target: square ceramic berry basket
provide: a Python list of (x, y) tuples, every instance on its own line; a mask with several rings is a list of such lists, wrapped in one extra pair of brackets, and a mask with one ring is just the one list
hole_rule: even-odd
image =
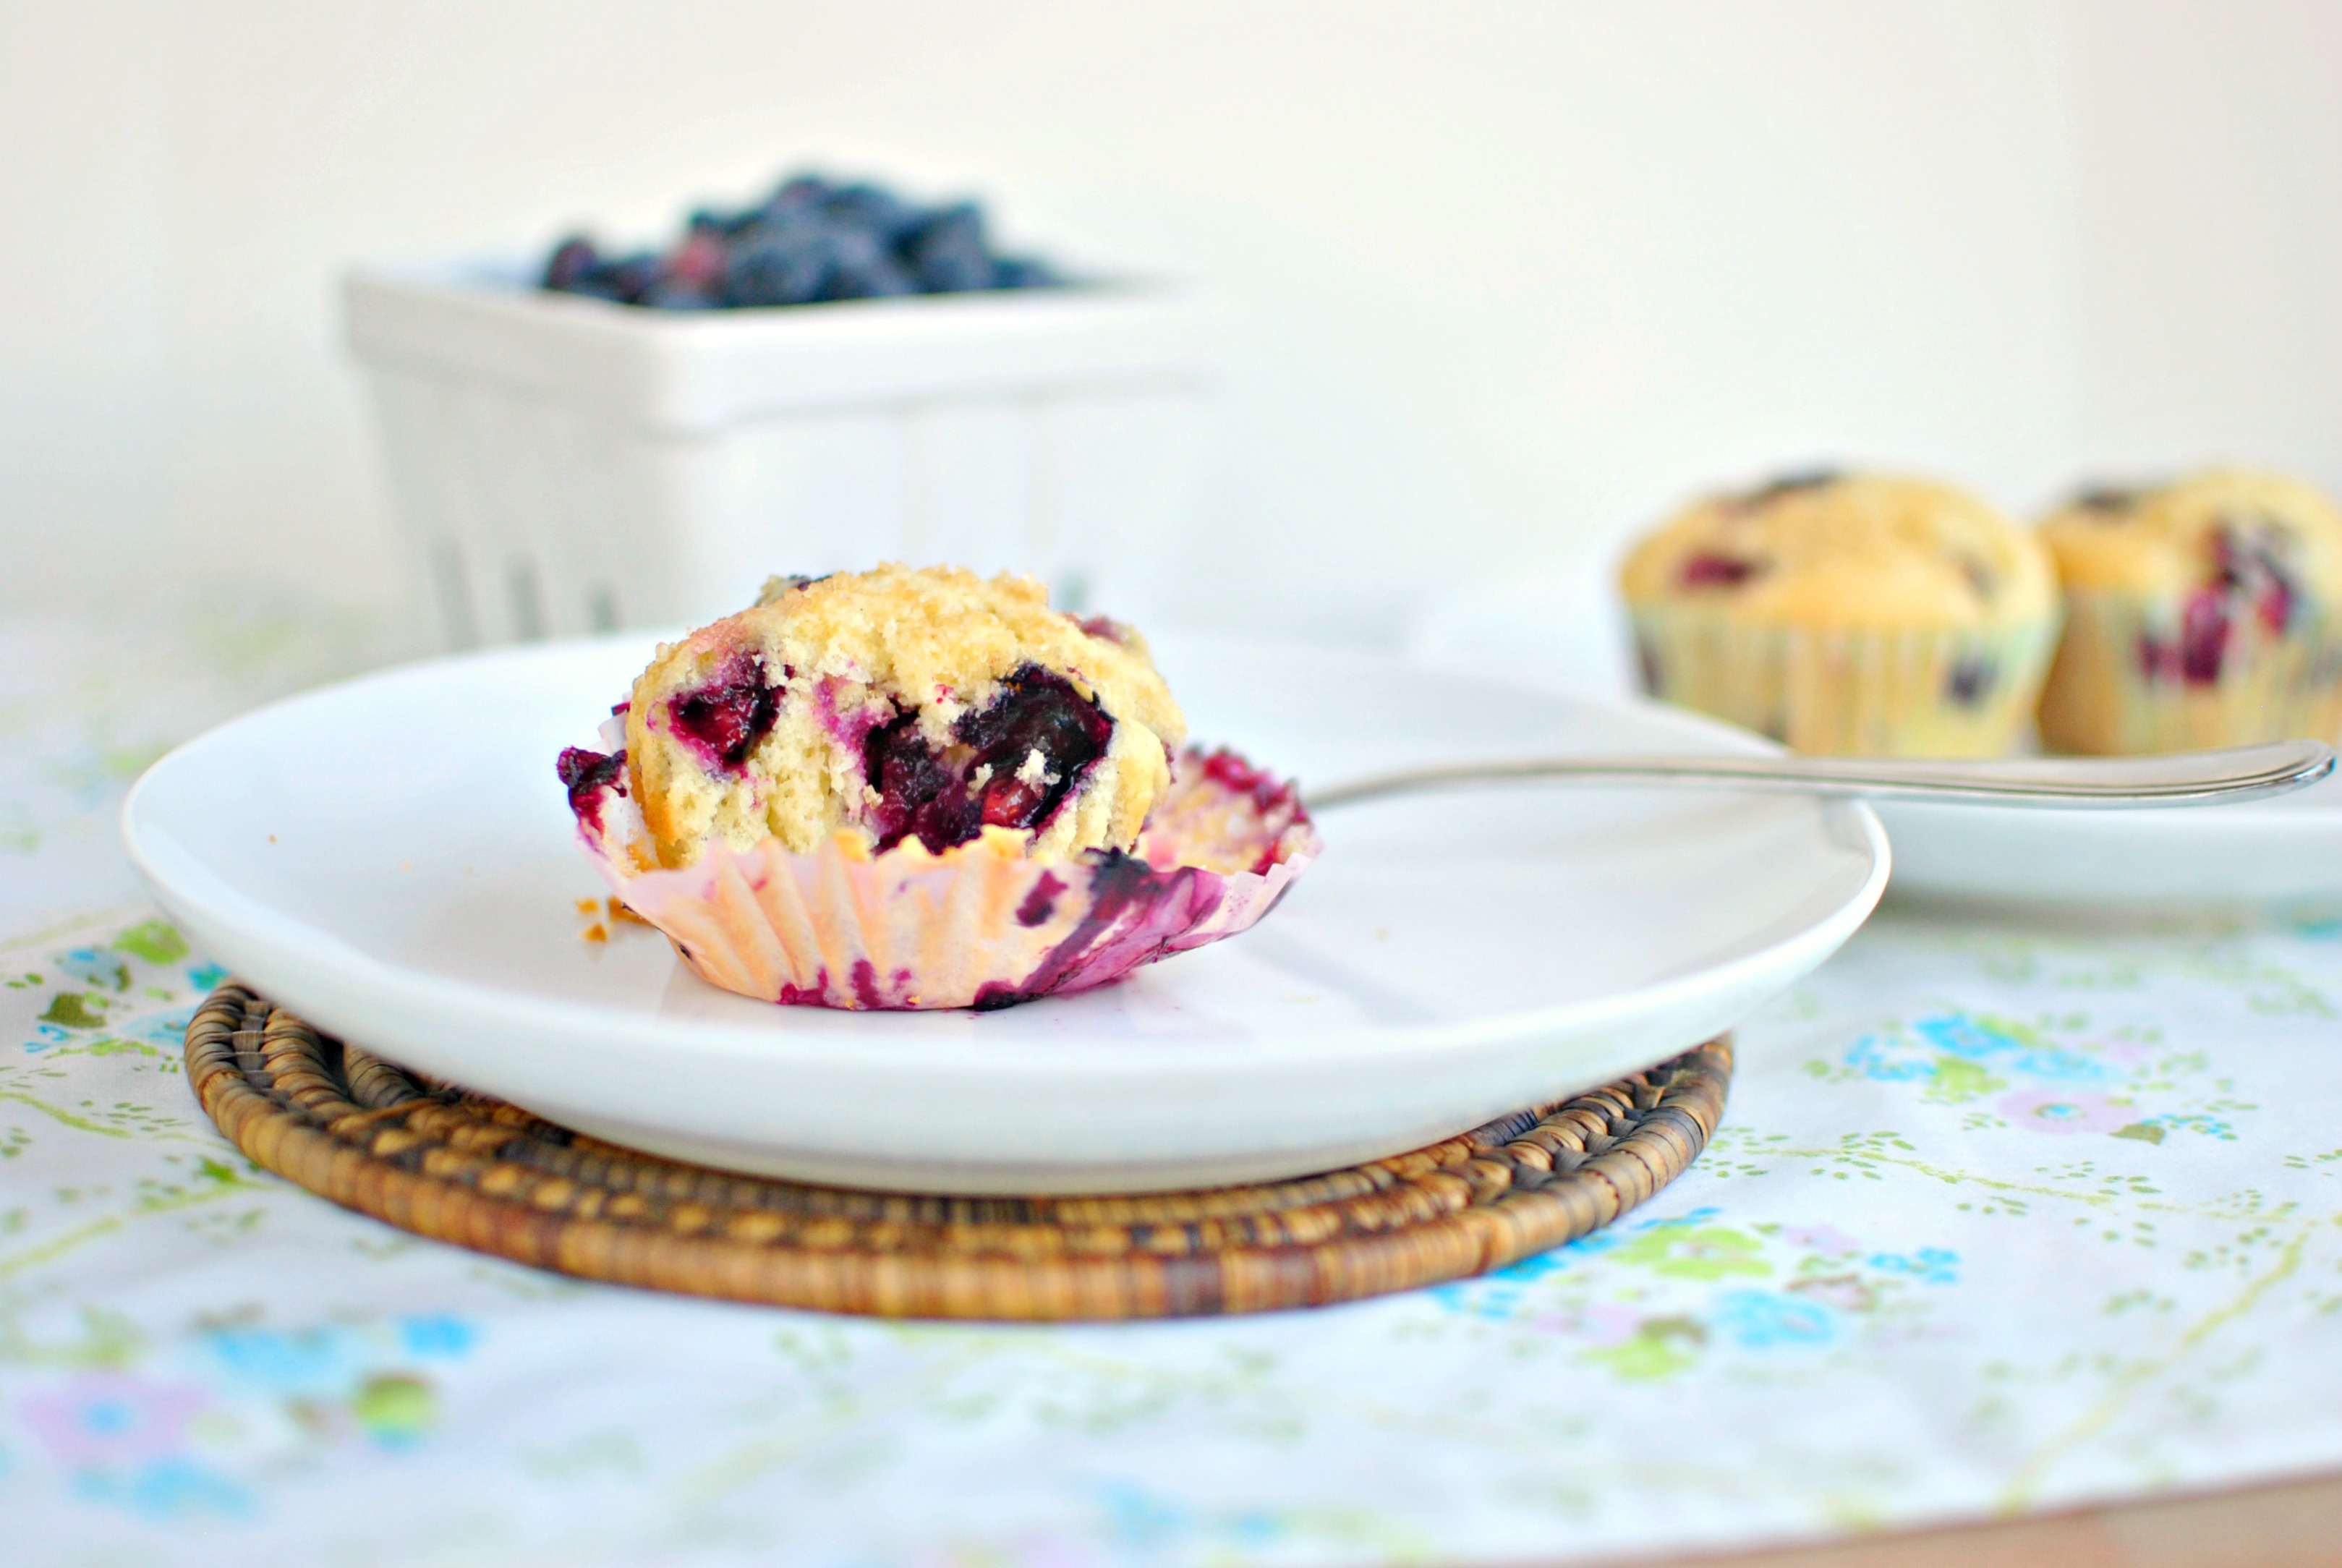
[(456, 648), (621, 629), (701, 623), (746, 605), (770, 574), (856, 568), (899, 558), (1028, 572), (1048, 582), (1060, 606), (1143, 615), (1153, 550), (1185, 514), (1216, 373), (1206, 307), (1188, 287), (1134, 282), (728, 311), (671, 313), (538, 291), (527, 265), (360, 267), (344, 280), (346, 341), (371, 385), (407, 561), (445, 646)]

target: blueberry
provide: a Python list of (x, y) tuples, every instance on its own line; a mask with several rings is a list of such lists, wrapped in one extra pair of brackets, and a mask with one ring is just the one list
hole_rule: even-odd
[(812, 210), (824, 205), (829, 198), (832, 188), (827, 182), (816, 176), (801, 175), (789, 178), (777, 187), (765, 204), (766, 210), (770, 213)]
[(653, 253), (642, 252), (617, 260), (597, 274), (598, 281), (605, 282), (612, 293), (610, 296), (626, 303), (636, 303), (649, 288), (661, 279), (663, 269), (660, 258)]
[(930, 293), (955, 293), (991, 288), (995, 271), (991, 260), (981, 249), (953, 241), (940, 241), (920, 245), (913, 258), (920, 288)]
[[(1061, 676), (1040, 666), (1026, 664), (1002, 681), (1002, 694), (988, 708), (963, 715), (954, 727), (954, 738), (976, 749), (976, 763), (993, 770), (982, 797), (982, 820), (988, 824), (1019, 828), (1037, 827), (1049, 817), (1092, 763), (1106, 751), (1114, 728), (1111, 719)], [(1037, 753), (1040, 767), (1029, 766)]]
[(924, 218), (920, 212), (878, 186), (859, 183), (832, 192), (822, 207), (834, 225), (865, 229), (889, 248), (900, 243)]
[(750, 215), (750, 221), (730, 238), (732, 246), (774, 242), (811, 245), (824, 237), (828, 225), (817, 209), (795, 209), (777, 211), (760, 208)]
[(561, 751), (555, 771), (565, 789), (573, 813), (590, 828), (600, 829), (601, 792), (614, 787), (620, 795), (627, 794), (626, 767), (626, 754), (623, 749), (608, 755), (573, 746)]
[[(878, 797), (867, 818), (882, 851), (916, 835), (934, 853), (976, 838), (985, 825), (1036, 829), (1047, 820), (1107, 745), (1114, 727), (1111, 719), (1054, 672), (1027, 664), (1006, 676), (993, 704), (960, 716), (951, 737), (968, 751), (957, 764), (938, 754), (920, 732), (916, 714), (906, 714), (870, 734), (865, 744), (865, 774)], [(977, 768), (988, 770), (981, 786), (974, 782)]]
[(757, 237), (732, 247), (720, 287), (724, 304), (735, 306), (764, 306), (805, 304), (818, 298), (830, 269), (830, 253), (819, 231), (802, 225), (756, 230)]
[(555, 250), (546, 264), (542, 286), (550, 290), (567, 290), (599, 266), (600, 259), (596, 247), (590, 239), (580, 235), (565, 239)]
[(973, 203), (964, 202), (931, 210), (922, 215), (907, 242), (916, 247), (934, 244), (963, 245), (980, 250), (986, 247), (986, 238), (982, 211)]
[(830, 228), (824, 236), (829, 268), (816, 297), (826, 301), (897, 295), (916, 292), (916, 282), (898, 265), (883, 242), (866, 229), (847, 226)]
[(933, 854), (976, 838), (984, 824), (983, 804), (925, 740), (915, 714), (906, 714), (871, 733), (865, 741), (865, 774), (878, 797), (868, 816), (880, 852), (891, 848), (906, 836), (917, 836)]
[(2232, 625), (2225, 595), (2216, 588), (2203, 588), (2191, 594), (2183, 606), (2178, 652), (2179, 674), (2187, 684), (2211, 684), (2219, 679)]
[(1996, 663), (1988, 657), (1971, 654), (1957, 661), (1947, 673), (1945, 694), (1947, 700), (1958, 706), (1975, 707), (1982, 704), (1997, 684), (1998, 673)]
[(861, 267), (835, 267), (820, 298), (836, 300), (890, 297), (919, 293), (918, 283), (894, 260), (882, 256)]
[(1006, 257), (996, 262), (991, 287), (1006, 290), (1056, 286), (1062, 281), (1053, 269), (1038, 259), (1026, 257)]
[(1686, 586), (1711, 586), (1736, 587), (1764, 570), (1761, 563), (1710, 553), (1701, 553), (1687, 559), (1679, 570), (1679, 579)]
[(904, 249), (923, 289), (933, 294), (991, 288), (996, 266), (986, 249), (981, 214), (972, 204), (962, 204), (929, 214), (907, 237)]
[(832, 225), (824, 231), (823, 239), (827, 247), (832, 265), (843, 271), (860, 272), (887, 259), (888, 249), (884, 241), (868, 230), (853, 225)]
[(668, 707), (674, 731), (693, 744), (710, 770), (737, 771), (776, 721), (781, 693), (767, 682), (764, 660), (754, 654), (736, 654), (716, 671), (709, 685), (673, 697)]

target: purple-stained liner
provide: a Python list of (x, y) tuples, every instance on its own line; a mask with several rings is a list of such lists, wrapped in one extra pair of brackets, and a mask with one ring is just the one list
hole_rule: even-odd
[[(859, 1010), (991, 1009), (1110, 984), (1146, 964), (1240, 933), (1265, 915), (1316, 856), (1321, 844), (1293, 788), (1231, 754), (1188, 751), (1174, 761), (1173, 780), (1134, 854), (1093, 851), (1060, 860), (1026, 859), (1026, 834), (998, 828), (936, 855), (913, 837), (878, 854), (851, 832), (802, 854), (768, 841), (743, 851), (715, 844), (690, 868), (649, 870), (648, 835), (621, 774), (571, 788), (581, 844), (614, 891), (635, 913), (666, 934), (687, 964), (711, 984), (767, 1001)], [(1248, 869), (1214, 871), (1198, 861)]]

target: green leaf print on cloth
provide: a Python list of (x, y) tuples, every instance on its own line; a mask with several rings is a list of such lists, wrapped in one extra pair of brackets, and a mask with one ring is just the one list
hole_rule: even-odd
[(215, 716), (349, 666), (339, 632), (150, 623), (127, 632), (1, 642), (0, 708), (19, 726), (0, 754), (0, 853), (20, 874), (0, 885), (0, 1556), (15, 1565), (501, 1563), (1226, 1568), (1501, 1563), (1679, 1553), (2269, 1479), (2342, 1464), (2341, 908), (2137, 924), (1887, 908), (1827, 966), (1737, 1030), (1738, 1068), (1723, 1128), (1692, 1171), (1611, 1229), (1480, 1279), (1320, 1312), (1127, 1326), (886, 1323), (753, 1308), (586, 1284), (435, 1243), (341, 1211), (251, 1167), (191, 1102), (178, 1034), (222, 970), (138, 895), (111, 836), (124, 765)]

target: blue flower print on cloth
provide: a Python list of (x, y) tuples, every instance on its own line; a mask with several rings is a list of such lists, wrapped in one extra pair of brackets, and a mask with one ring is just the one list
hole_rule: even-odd
[(1684, 1554), (2247, 1483), (2342, 1467), (2342, 907), (2133, 923), (1887, 907), (1825, 967), (1736, 1030), (1738, 1068), (1721, 1130), (1688, 1174), (1606, 1230), (1478, 1279), (1323, 1311), (1132, 1325), (882, 1323), (595, 1286), (433, 1243), (343, 1211), (254, 1168), (192, 1104), (178, 1035), (221, 968), (140, 894), (113, 841), (112, 814), (135, 769), (193, 725), (348, 666), (338, 629), (147, 619), (105, 634), (0, 629), (0, 1559), (11, 1568), (268, 1563), (975, 1568), (1360, 1568)]
[(2177, 1128), (2233, 1139), (2229, 1114), (2258, 1108), (2236, 1100), (2221, 1079), (2206, 1085), (2187, 1082), (2206, 1060), (2201, 1051), (2173, 1051), (2159, 1027), (2099, 1033), (2086, 1014), (2047, 1015), (2030, 1022), (1983, 1014), (1946, 1013), (1866, 1034), (1853, 1043), (1837, 1067), (1817, 1063), (1811, 1071), (1830, 1082), (1856, 1074), (1877, 1082), (1913, 1084), (1926, 1104), (1985, 1106), (1999, 1124), (2043, 1134), (2113, 1134), (2155, 1144)]

